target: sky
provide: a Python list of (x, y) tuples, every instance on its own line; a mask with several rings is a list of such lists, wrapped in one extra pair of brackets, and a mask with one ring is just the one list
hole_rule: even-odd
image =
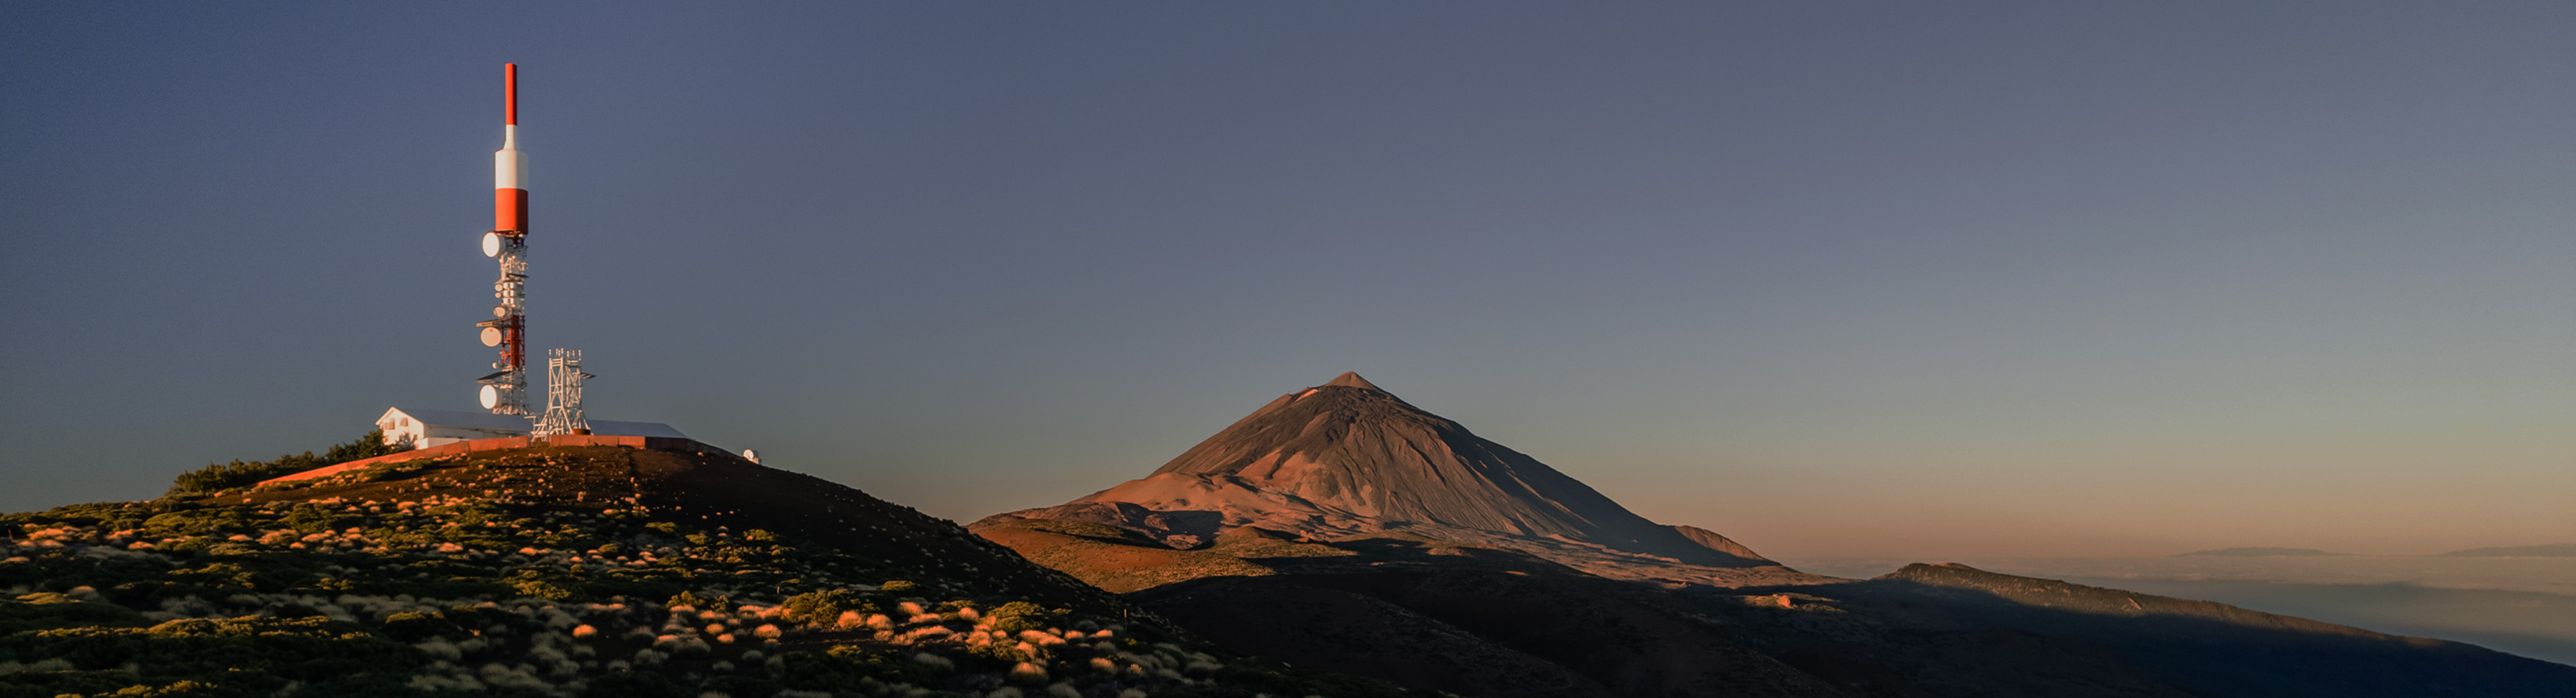
[(2383, 555), (2576, 540), (2576, 41), (2576, 6), (2565, 3), (1505, 3), (2, 3), (0, 17), (0, 339), (1, 510), (156, 497), (178, 471), (349, 441), (388, 406), (468, 410), (491, 354), (475, 339), (495, 270), (481, 253), (505, 62), (519, 63), (531, 194), (530, 349), (584, 349), (593, 417), (653, 421), (954, 520), (1062, 502), (1144, 474), (1272, 398), (1350, 372), (1584, 481), (1655, 521), (1706, 526), (1781, 558), (2159, 555), (2226, 546), (2289, 546)]

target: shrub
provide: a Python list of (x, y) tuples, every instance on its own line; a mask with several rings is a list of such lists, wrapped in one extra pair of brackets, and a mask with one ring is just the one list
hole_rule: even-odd
[(668, 599), (665, 605), (671, 607), (684, 606), (704, 610), (712, 610), (719, 606), (726, 604), (730, 600), (724, 597), (710, 597), (698, 595), (691, 591), (684, 590)]
[(848, 590), (834, 589), (806, 593), (789, 598), (781, 606), (782, 615), (789, 620), (804, 623), (826, 624), (835, 622), (845, 613), (854, 612), (864, 615), (881, 611), (873, 601), (861, 593)]
[(146, 624), (141, 615), (125, 607), (104, 603), (91, 603), (73, 599), (62, 594), (39, 593), (22, 596), (18, 601), (0, 601), (0, 633), (4, 633), (74, 627), (132, 627)]
[(1021, 631), (1043, 629), (1052, 624), (1056, 614), (1036, 604), (1024, 601), (1014, 601), (996, 608), (988, 614), (994, 629), (1016, 634)]
[(250, 485), (260, 481), (307, 470), (409, 450), (408, 445), (389, 445), (384, 443), (382, 429), (370, 431), (351, 442), (329, 446), (320, 457), (309, 451), (298, 454), (287, 454), (267, 462), (246, 462), (237, 459), (227, 464), (210, 464), (204, 468), (180, 474), (169, 491), (169, 495), (213, 492)]
[(515, 592), (524, 597), (541, 598), (560, 601), (576, 597), (576, 592), (555, 581), (533, 579), (513, 582), (512, 586)]

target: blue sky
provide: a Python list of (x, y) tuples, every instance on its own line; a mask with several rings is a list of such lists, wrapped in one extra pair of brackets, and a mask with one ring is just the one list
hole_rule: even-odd
[(1272, 397), (1350, 371), (1577, 476), (1653, 519), (1707, 526), (1786, 557), (2163, 553), (2242, 544), (2396, 553), (2576, 541), (2576, 202), (2576, 8), (2560, 3), (2021, 3), (1575, 4), (1510, 3), (577, 5), (355, 3), (291, 6), (22, 3), (0, 7), (0, 211), (0, 314), (7, 509), (156, 495), (179, 469), (342, 442), (389, 404), (466, 410), (488, 354), (473, 338), (493, 271), (474, 241), (488, 225), (489, 152), (499, 146), (500, 64), (521, 63), (532, 195), (531, 346), (585, 349), (595, 416), (658, 422), (953, 519), (1057, 503), (1144, 473)]

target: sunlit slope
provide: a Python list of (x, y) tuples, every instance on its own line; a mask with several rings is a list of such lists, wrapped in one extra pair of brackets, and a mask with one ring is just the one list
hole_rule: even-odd
[(292, 695), (770, 696), (984, 694), (1008, 687), (1035, 695), (1395, 694), (1386, 684), (1296, 671), (1222, 652), (1107, 594), (939, 520), (826, 481), (717, 456), (599, 447), (521, 449), (394, 464), (288, 486), (141, 502), (83, 505), (0, 517), (14, 538), (0, 573), (13, 598), (0, 604), (0, 696), (117, 695), (261, 696)]

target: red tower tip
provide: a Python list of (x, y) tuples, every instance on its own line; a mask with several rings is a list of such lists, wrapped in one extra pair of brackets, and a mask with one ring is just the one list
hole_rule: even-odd
[(517, 66), (513, 63), (505, 64), (506, 84), (507, 88), (505, 125), (516, 125), (518, 113)]

